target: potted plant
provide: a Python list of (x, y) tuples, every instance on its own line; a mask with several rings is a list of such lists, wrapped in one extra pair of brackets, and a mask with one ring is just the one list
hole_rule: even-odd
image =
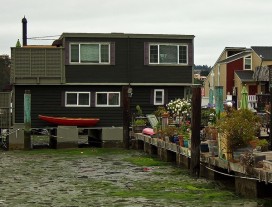
[(179, 99), (172, 100), (167, 104), (166, 105), (167, 109), (175, 122), (177, 123), (175, 124), (180, 124), (181, 121), (183, 121), (187, 120), (191, 112), (191, 104), (188, 100), (184, 99), (177, 98)]
[(146, 121), (143, 119), (136, 119), (133, 124), (133, 131), (136, 133), (142, 133), (142, 131), (146, 126)]
[(262, 139), (258, 140), (258, 141), (256, 145), (256, 149), (258, 150), (258, 149), (263, 152), (266, 151), (268, 151), (268, 144), (269, 144), (267, 140), (265, 139)]
[(158, 106), (156, 110), (156, 111), (153, 112), (154, 115), (159, 119), (163, 116), (168, 116), (168, 113), (165, 107), (163, 106)]
[(174, 142), (173, 137), (174, 139), (174, 135), (176, 135), (178, 130), (177, 127), (173, 126), (167, 126), (166, 128), (162, 130), (162, 133), (166, 142), (167, 141), (169, 140), (170, 142)]
[(183, 121), (178, 128), (178, 134), (182, 136), (183, 144), (184, 147), (190, 147), (191, 133), (191, 125), (189, 121)]
[(227, 113), (222, 114), (220, 119), (218, 119), (216, 125), (220, 135), (219, 145), (221, 149), (219, 150), (224, 153), (222, 154), (222, 158), (229, 159), (233, 159), (233, 152), (240, 148), (246, 147), (250, 144), (248, 143), (255, 138), (260, 127), (260, 118), (255, 114), (251, 111), (247, 109), (243, 109), (237, 110), (233, 109)]
[(145, 116), (143, 116), (143, 113), (141, 108), (138, 104), (135, 108), (136, 109), (136, 113), (134, 113), (134, 118), (132, 120), (132, 128), (135, 133), (142, 133), (142, 130), (147, 127), (146, 126), (147, 121)]

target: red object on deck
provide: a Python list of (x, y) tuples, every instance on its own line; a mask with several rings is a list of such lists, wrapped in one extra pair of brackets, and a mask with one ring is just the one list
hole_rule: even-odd
[(47, 122), (59, 125), (72, 126), (93, 126), (97, 124), (100, 120), (99, 118), (78, 118), (60, 117), (55, 117), (49, 116), (39, 115), (39, 119), (44, 120), (42, 121), (47, 121)]

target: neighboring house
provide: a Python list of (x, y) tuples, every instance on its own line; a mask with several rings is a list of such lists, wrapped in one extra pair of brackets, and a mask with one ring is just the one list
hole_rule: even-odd
[(131, 88), (133, 93), (130, 102), (131, 113), (135, 112), (136, 105), (140, 105), (144, 114), (152, 113), (160, 105), (164, 105), (174, 98), (182, 98), (188, 95), (193, 79), (194, 51), (193, 35), (142, 34), (107, 33), (64, 33), (50, 46), (29, 46), (25, 44), (21, 48), (15, 47), (11, 48), (12, 73), (11, 78), (13, 84), (15, 109), (14, 118), (14, 123), (24, 123), (24, 90), (31, 90), (31, 105), (32, 127), (45, 127), (49, 124), (38, 119), (38, 114), (53, 116), (80, 117), (97, 117), (101, 119), (97, 127), (123, 127), (123, 113), (122, 90), (124, 86)]
[(261, 95), (268, 94), (269, 92), (268, 68), (267, 66), (272, 64), (272, 47), (255, 46), (250, 48), (240, 47), (226, 47), (221, 54), (213, 67), (206, 80), (204, 85), (205, 95), (207, 98), (211, 89), (214, 89), (215, 86), (223, 86), (223, 100), (227, 100), (227, 95), (232, 95), (232, 99), (235, 103), (235, 106), (239, 108), (242, 86), (245, 85), (249, 95), (249, 105), (253, 108), (257, 108), (257, 98), (259, 94), (259, 99), (261, 99)]

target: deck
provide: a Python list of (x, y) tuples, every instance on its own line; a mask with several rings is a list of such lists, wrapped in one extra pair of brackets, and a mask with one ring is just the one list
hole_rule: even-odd
[[(220, 174), (226, 176), (235, 178), (236, 191), (241, 194), (245, 196), (252, 197), (262, 197), (268, 189), (272, 189), (272, 150), (267, 152), (257, 152), (253, 154), (257, 159), (255, 160), (263, 162), (262, 164), (256, 163), (256, 166), (252, 167), (243, 166), (239, 161), (234, 162), (223, 159), (208, 152), (202, 153), (200, 155), (200, 159), (201, 167), (200, 171), (201, 176), (209, 175), (208, 178), (214, 178), (216, 175), (210, 176), (211, 172), (216, 174)], [(160, 139), (156, 138), (152, 138), (148, 136), (141, 133), (133, 133), (132, 136), (136, 143), (136, 149), (142, 149), (146, 152), (150, 154), (157, 154), (159, 158), (166, 161), (170, 161), (175, 162), (179, 165), (187, 166), (190, 170), (190, 164), (191, 150), (188, 148), (180, 146), (174, 143), (164, 141)], [(251, 193), (247, 192), (249, 188)]]

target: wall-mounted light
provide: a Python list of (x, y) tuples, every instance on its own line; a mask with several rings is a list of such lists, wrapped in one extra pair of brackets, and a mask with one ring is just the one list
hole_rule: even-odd
[(131, 98), (133, 94), (133, 89), (130, 87), (129, 86), (127, 93), (128, 91), (128, 97)]

